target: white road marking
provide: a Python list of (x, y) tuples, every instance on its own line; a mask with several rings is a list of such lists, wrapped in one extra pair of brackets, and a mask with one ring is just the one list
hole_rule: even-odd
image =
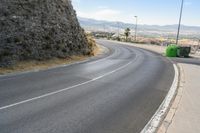
[(100, 79), (107, 76), (112, 74), (123, 69), (132, 63), (137, 59), (137, 55), (135, 58), (135, 59), (124, 65), (112, 71), (98, 77), (94, 78), (93, 79), (79, 84), (72, 86), (56, 91), (49, 93), (39, 96), (29, 99), (15, 103), (1, 107), (0, 106), (0, 110), (6, 109), (22, 104), (36, 100), (50, 96), (55, 95), (53, 94), (57, 94), (61, 92), (66, 91), (70, 89), (74, 88), (90, 83)]
[(174, 65), (175, 75), (174, 80), (170, 89), (167, 95), (162, 103), (156, 112), (151, 119), (146, 125), (141, 132), (142, 133), (155, 133), (157, 129), (158, 128), (159, 128), (160, 123), (162, 120), (167, 111), (170, 106), (170, 104), (174, 96), (175, 96), (178, 85), (179, 79), (179, 72), (177, 67), (174, 63), (173, 67)]

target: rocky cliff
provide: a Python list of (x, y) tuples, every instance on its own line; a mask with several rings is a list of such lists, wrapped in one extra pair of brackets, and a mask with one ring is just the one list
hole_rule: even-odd
[(49, 59), (54, 57), (63, 58), (73, 55), (87, 55), (91, 53), (92, 49), (88, 44), (86, 37), (83, 30), (80, 26), (77, 19), (70, 0), (0, 0), (0, 67), (14, 65), (17, 61), (30, 60), (44, 60)]

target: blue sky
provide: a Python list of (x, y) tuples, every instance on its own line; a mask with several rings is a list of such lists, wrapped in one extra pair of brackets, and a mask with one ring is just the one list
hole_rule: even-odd
[[(176, 24), (178, 21), (180, 10), (181, 0), (72, 0), (72, 4), (73, 4), (75, 10), (77, 11), (77, 15), (81, 17), (91, 18), (101, 20), (116, 21), (120, 21), (124, 22), (133, 23), (135, 22), (134, 17), (134, 16), (138, 16), (139, 22), (141, 24), (157, 25), (161, 25)], [(196, 26), (200, 26), (200, 15), (199, 17), (200, 9), (200, 0), (185, 0), (183, 15), (182, 24), (187, 25)]]

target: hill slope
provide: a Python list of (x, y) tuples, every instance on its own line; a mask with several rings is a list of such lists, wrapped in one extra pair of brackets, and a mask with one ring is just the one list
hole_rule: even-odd
[(15, 64), (17, 61), (26, 60), (42, 60), (49, 59), (54, 57), (63, 58), (73, 55), (84, 55), (89, 54), (92, 50), (91, 46), (89, 46), (85, 35), (77, 20), (75, 11), (74, 11), (70, 0), (7, 0), (1, 0), (0, 3), (0, 66), (7, 66)]

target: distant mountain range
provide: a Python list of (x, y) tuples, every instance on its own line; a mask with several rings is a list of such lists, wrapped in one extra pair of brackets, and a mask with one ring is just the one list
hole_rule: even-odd
[[(121, 33), (125, 31), (123, 30), (126, 28), (130, 28), (133, 34), (135, 31), (135, 24), (126, 23), (120, 22), (113, 22), (109, 21), (97, 20), (85, 18), (78, 17), (80, 18), (78, 18), (81, 25), (85, 30), (90, 31), (95, 31), (114, 32), (118, 32), (118, 28)], [(162, 36), (167, 36), (172, 37), (176, 35), (177, 31), (178, 25), (167, 25), (163, 26), (155, 25), (138, 25), (138, 34), (145, 36), (155, 36), (153, 37)], [(191, 38), (196, 38), (194, 37), (200, 38), (200, 27), (196, 26), (189, 26), (181, 25), (181, 35), (182, 37)]]

